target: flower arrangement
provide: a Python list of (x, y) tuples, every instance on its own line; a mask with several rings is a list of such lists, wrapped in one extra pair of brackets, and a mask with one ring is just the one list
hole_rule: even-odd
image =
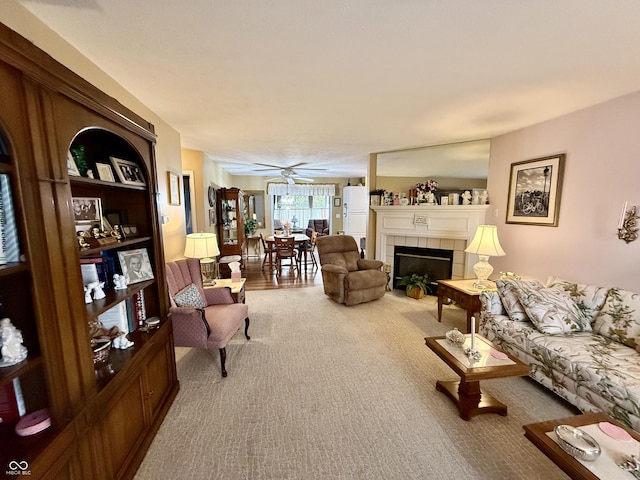
[(438, 183), (433, 180), (429, 180), (425, 183), (417, 183), (415, 187), (418, 193), (426, 194), (427, 193), (433, 193), (437, 191)]
[(290, 230), (292, 228), (292, 224), (289, 220), (282, 222), (282, 227), (287, 230)]

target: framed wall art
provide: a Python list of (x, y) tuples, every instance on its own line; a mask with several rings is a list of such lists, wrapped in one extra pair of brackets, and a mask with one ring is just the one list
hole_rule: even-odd
[(171, 205), (181, 205), (180, 195), (180, 191), (179, 184), (180, 186), (179, 178), (178, 174), (172, 171), (168, 171), (168, 203)]
[(110, 157), (112, 164), (121, 183), (129, 185), (145, 186), (146, 182), (143, 174), (138, 164), (134, 162), (113, 157)]
[(510, 174), (506, 223), (535, 225), (556, 227), (558, 222), (565, 157), (565, 153), (552, 156), (512, 163)]
[(334, 197), (333, 199), (333, 203), (334, 207), (341, 207), (341, 197)]

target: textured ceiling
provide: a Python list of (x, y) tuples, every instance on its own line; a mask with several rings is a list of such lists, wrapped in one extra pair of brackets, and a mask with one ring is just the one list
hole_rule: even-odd
[[(640, 89), (640, 2), (636, 0), (481, 0), (185, 0), (3, 0), (23, 5), (182, 134), (183, 147), (200, 150), (234, 174), (252, 174), (253, 162), (285, 166), (304, 162), (320, 171), (295, 170), (314, 176), (364, 177), (370, 152), (489, 138)], [(429, 175), (429, 161), (412, 161), (411, 176), (422, 166)], [(259, 173), (273, 177), (274, 171)]]

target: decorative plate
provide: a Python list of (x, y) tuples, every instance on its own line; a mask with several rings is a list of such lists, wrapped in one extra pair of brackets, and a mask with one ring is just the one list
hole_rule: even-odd
[(209, 185), (208, 190), (208, 196), (209, 206), (211, 207), (215, 207), (216, 203), (216, 191), (214, 187)]

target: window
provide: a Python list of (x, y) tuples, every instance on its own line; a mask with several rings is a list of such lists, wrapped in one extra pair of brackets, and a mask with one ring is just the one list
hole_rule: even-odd
[(330, 219), (331, 210), (330, 205), (331, 196), (293, 195), (273, 195), (274, 229), (280, 229), (282, 222), (291, 221), (293, 229), (304, 230), (307, 226), (310, 219)]

